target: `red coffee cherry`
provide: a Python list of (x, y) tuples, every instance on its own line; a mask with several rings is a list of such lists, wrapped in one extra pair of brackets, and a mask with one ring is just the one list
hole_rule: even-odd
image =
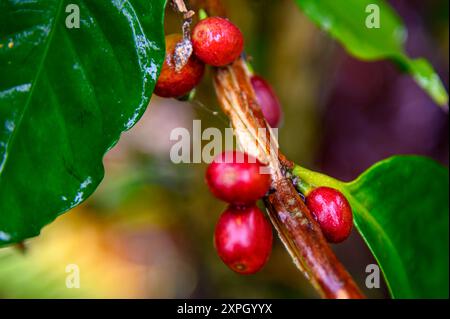
[(256, 97), (261, 108), (264, 116), (271, 127), (275, 128), (279, 125), (282, 115), (282, 111), (280, 103), (275, 93), (269, 83), (259, 76), (255, 75), (251, 77), (251, 82), (256, 95)]
[(219, 17), (209, 17), (199, 22), (192, 31), (192, 42), (195, 55), (201, 60), (207, 64), (214, 66), (224, 66), (231, 63), (239, 57), (243, 49), (244, 42), (242, 33), (235, 25), (226, 19)]
[(262, 268), (269, 258), (272, 248), (272, 243), (273, 237), (271, 227), (264, 215), (256, 205), (248, 207), (238, 208), (231, 206), (222, 214), (216, 226), (214, 241), (217, 252), (219, 256), (226, 265), (234, 271), (241, 274), (253, 274)]
[(166, 56), (162, 68), (161, 73), (157, 81), (154, 92), (157, 95), (163, 97), (174, 97), (174, 98), (183, 96), (189, 92), (198, 85), (202, 78), (204, 73), (204, 64), (193, 55), (189, 59), (186, 65), (181, 70), (176, 71), (173, 56), (176, 45), (183, 39), (181, 34), (172, 34), (167, 36), (166, 37)]
[(226, 202), (234, 204), (251, 204), (264, 196), (269, 189), (271, 182), (271, 178), (270, 174), (262, 174), (260, 170), (265, 166), (254, 157), (248, 154), (236, 151), (227, 151), (217, 156), (214, 160), (208, 167), (206, 174), (206, 181), (211, 192), (218, 198)]
[(306, 204), (318, 222), (327, 240), (332, 243), (338, 243), (343, 241), (350, 235), (353, 223), (352, 211), (349, 203), (342, 193), (335, 189), (327, 187), (319, 187), (309, 193), (306, 198)]

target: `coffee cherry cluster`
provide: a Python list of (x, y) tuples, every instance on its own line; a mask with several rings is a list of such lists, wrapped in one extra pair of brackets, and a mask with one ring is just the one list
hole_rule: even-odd
[[(175, 50), (177, 46), (183, 39), (182, 34), (173, 34), (166, 36), (166, 55), (161, 72), (156, 84), (154, 92), (157, 96), (179, 98), (185, 96), (199, 84), (204, 74), (205, 64), (217, 67), (225, 66), (231, 63), (241, 55), (244, 45), (244, 39), (242, 34), (238, 27), (225, 18), (217, 17), (210, 17), (200, 21), (192, 31), (191, 40), (193, 52), (184, 66), (178, 71), (174, 59)], [(263, 114), (271, 127), (278, 127), (281, 117), (281, 106), (271, 86), (261, 76), (255, 75), (250, 79), (258, 101), (261, 107)]]
[(350, 235), (353, 223), (353, 217), (350, 204), (342, 193), (335, 189), (327, 187), (318, 187), (308, 193), (306, 197), (306, 204), (309, 209), (319, 224), (324, 235), (329, 242), (334, 243), (338, 243), (344, 241)]
[(205, 64), (216, 66), (224, 66), (233, 62), (242, 52), (244, 44), (243, 36), (240, 30), (236, 26), (226, 19), (218, 17), (211, 17), (203, 20), (198, 23), (193, 30), (191, 35), (193, 51), (186, 64), (179, 70), (177, 70), (174, 59), (175, 48), (183, 39), (182, 34), (174, 34), (166, 36), (166, 57), (159, 77), (155, 87), (154, 93), (159, 96), (164, 97), (171, 97), (178, 98), (186, 95), (198, 85), (202, 78), (204, 73)]
[(261, 198), (268, 192), (271, 181), (270, 175), (260, 172), (264, 165), (251, 155), (235, 151), (229, 151), (218, 155), (209, 166), (206, 173), (206, 181), (211, 192), (218, 198), (231, 204), (220, 217), (215, 229), (214, 242), (218, 255), (227, 266), (236, 272), (242, 274), (253, 274), (262, 268), (267, 261), (271, 253), (273, 237), (271, 227), (263, 213), (256, 205), (256, 201)]

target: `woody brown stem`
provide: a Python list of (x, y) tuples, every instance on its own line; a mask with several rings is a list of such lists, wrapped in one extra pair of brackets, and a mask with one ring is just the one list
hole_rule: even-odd
[(184, 21), (192, 18), (195, 14), (195, 12), (191, 10), (188, 10), (188, 9), (184, 1), (185, 0), (172, 0), (172, 5), (179, 13), (183, 14)]
[(305, 205), (289, 179), (284, 179), (276, 182), (274, 186), (275, 191), (265, 199), (265, 204), (268, 209), (269, 215), (289, 253), (297, 266), (306, 276), (323, 297), (337, 299), (359, 299), (364, 297), (351, 277), (337, 258), (327, 243), (318, 225)]
[[(269, 216), (281, 239), (296, 265), (324, 298), (365, 298), (350, 275), (339, 261), (328, 244), (319, 226), (297, 192), (291, 180), (285, 173), (293, 168), (294, 164), (279, 152), (277, 142), (270, 127), (267, 123), (257, 102), (250, 80), (251, 74), (244, 59), (240, 58), (231, 65), (221, 68), (216, 68), (214, 74), (214, 84), (217, 96), (222, 109), (230, 120), (239, 144), (249, 153), (255, 156), (262, 162), (266, 163), (270, 169), (272, 178), (272, 191), (264, 200)], [(198, 8), (203, 8), (211, 15), (218, 15), (225, 16), (225, 11), (220, 0), (192, 0), (191, 4)]]
[[(324, 298), (364, 298), (358, 287), (330, 248), (319, 227), (293, 185), (291, 179), (284, 175), (283, 170), (292, 168), (293, 164), (282, 154), (278, 152), (278, 146), (256, 100), (255, 95), (249, 79), (250, 74), (245, 61), (241, 57), (231, 65), (223, 68), (216, 69), (214, 75), (214, 83), (218, 99), (223, 110), (230, 119), (239, 143), (247, 152), (255, 156), (261, 161), (268, 164), (271, 170), (273, 191), (264, 200), (271, 220), (296, 265), (306, 276)], [(265, 128), (264, 135), (260, 132), (259, 128)]]

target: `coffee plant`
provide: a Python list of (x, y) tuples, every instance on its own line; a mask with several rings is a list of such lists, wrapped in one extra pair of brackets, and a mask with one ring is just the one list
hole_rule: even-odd
[[(82, 203), (94, 192), (104, 177), (103, 157), (117, 142), (122, 132), (129, 130), (138, 122), (154, 94), (166, 98), (191, 99), (206, 70), (210, 69), (219, 105), (236, 132), (236, 138), (247, 152), (230, 151), (219, 155), (208, 167), (205, 180), (212, 194), (230, 205), (218, 219), (214, 236), (214, 245), (221, 260), (234, 271), (241, 274), (252, 274), (261, 269), (269, 258), (272, 248), (272, 225), (296, 264), (322, 296), (328, 298), (364, 298), (362, 292), (331, 249), (329, 244), (343, 242), (355, 226), (379, 264), (392, 298), (448, 297), (448, 169), (426, 157), (402, 155), (393, 156), (376, 163), (353, 181), (345, 182), (309, 169), (290, 160), (270, 142), (274, 139), (272, 128), (279, 127), (283, 117), (281, 104), (270, 84), (254, 71), (244, 46), (246, 42), (239, 26), (226, 17), (221, 0), (169, 1), (180, 17), (179, 33), (167, 35), (163, 32), (167, 0), (94, 1), (66, 0), (19, 1), (0, 0), (0, 246), (19, 244), (40, 234), (41, 229), (62, 214)], [(405, 46), (407, 31), (399, 17), (386, 1), (356, 0), (294, 0), (300, 10), (314, 23), (342, 45), (349, 54), (364, 61), (390, 60), (402, 71), (410, 75), (429, 97), (446, 113), (448, 106), (448, 95), (439, 77), (427, 59), (408, 57)], [(79, 26), (67, 10), (72, 3), (80, 9)], [(370, 15), (373, 3), (379, 11), (379, 21)], [(264, 139), (256, 134), (259, 128), (267, 129)], [(264, 205), (267, 215), (261, 210)]]

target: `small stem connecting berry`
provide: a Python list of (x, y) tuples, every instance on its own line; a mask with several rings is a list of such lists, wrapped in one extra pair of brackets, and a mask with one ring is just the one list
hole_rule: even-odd
[(182, 32), (183, 38), (176, 44), (175, 49), (173, 53), (173, 58), (175, 65), (175, 69), (178, 73), (187, 64), (191, 56), (193, 51), (190, 34), (192, 33), (190, 27), (192, 23), (192, 18), (195, 14), (195, 11), (191, 10), (188, 10), (186, 5), (183, 0), (173, 0), (171, 3), (176, 11), (183, 14)]
[(196, 13), (192, 10), (188, 10), (186, 5), (184, 1), (182, 0), (172, 0), (171, 4), (175, 9), (178, 12), (183, 14), (183, 18), (186, 20), (191, 19), (195, 14)]

